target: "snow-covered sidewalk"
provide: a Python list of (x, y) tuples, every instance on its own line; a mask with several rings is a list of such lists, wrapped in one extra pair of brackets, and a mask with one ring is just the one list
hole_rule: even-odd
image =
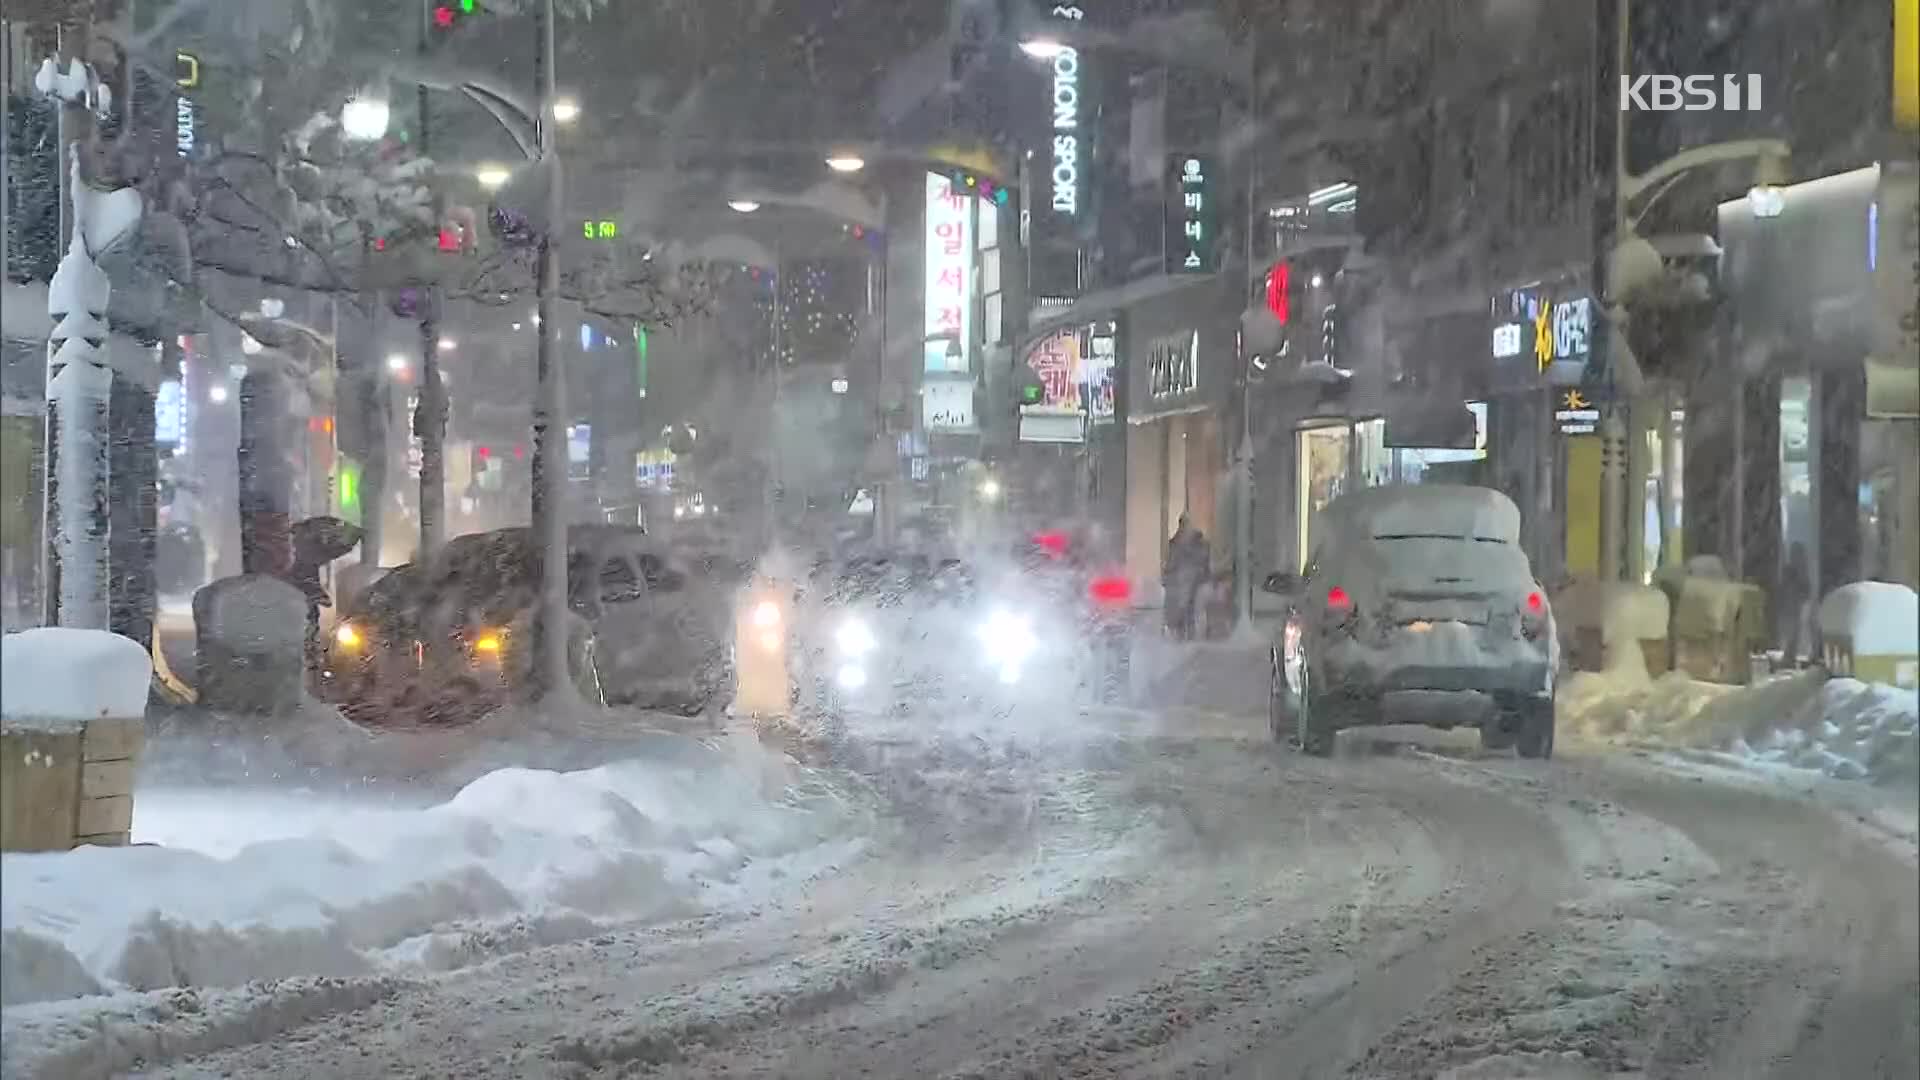
[(137, 846), (0, 856), (0, 968), (10, 1023), (19, 1004), (122, 990), (229, 987), (296, 976), (366, 976), (446, 970), (538, 945), (590, 936), (614, 925), (726, 908), (854, 858), (863, 846), (865, 809), (819, 775), (749, 744), (704, 746), (684, 739), (672, 761), (634, 758), (572, 773), (512, 767), (481, 774), (446, 801), (429, 804), (392, 793), (384, 801), (279, 788), (142, 787), (137, 796), (134, 834)]

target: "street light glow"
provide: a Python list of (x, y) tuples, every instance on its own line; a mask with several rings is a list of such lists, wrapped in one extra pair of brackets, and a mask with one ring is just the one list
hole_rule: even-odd
[(511, 176), (510, 171), (503, 166), (495, 165), (485, 165), (476, 170), (475, 176), (479, 183), (484, 187), (491, 189), (497, 188), (504, 184)]
[(996, 500), (1000, 496), (1002, 489), (998, 480), (990, 477), (981, 482), (979, 492), (983, 499), (990, 501)]
[(1067, 48), (1061, 42), (1048, 39), (1036, 39), (1020, 42), (1020, 48), (1023, 53), (1036, 59), (1050, 60), (1060, 55)]
[(1783, 191), (1777, 186), (1769, 184), (1758, 184), (1751, 188), (1747, 198), (1754, 218), (1767, 219), (1778, 217), (1783, 212), (1785, 201)]
[(577, 102), (569, 98), (561, 98), (554, 102), (552, 109), (555, 120), (561, 124), (571, 123), (580, 115), (580, 108)]
[(865, 162), (860, 156), (852, 154), (836, 154), (825, 159), (825, 164), (835, 172), (844, 173), (852, 173), (857, 172), (864, 168)]
[(450, 337), (443, 336), (438, 339), (437, 346), (440, 351), (450, 351), (457, 347), (457, 341)]
[(732, 199), (727, 204), (730, 208), (739, 213), (748, 214), (755, 212), (762, 207), (759, 202), (749, 199)]
[(390, 372), (398, 373), (406, 371), (409, 366), (409, 358), (404, 354), (396, 352), (390, 354), (387, 358), (387, 365)]
[(390, 119), (390, 107), (384, 97), (372, 92), (364, 91), (346, 102), (341, 112), (341, 125), (348, 138), (364, 141), (378, 139), (386, 134)]
[(215, 404), (222, 404), (228, 401), (229, 393), (227, 386), (223, 384), (214, 384), (209, 391), (209, 400)]

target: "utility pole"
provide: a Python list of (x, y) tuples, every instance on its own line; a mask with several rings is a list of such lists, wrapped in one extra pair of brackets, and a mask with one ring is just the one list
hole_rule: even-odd
[[(1631, 0), (1609, 0), (1613, 7), (1611, 80), (1604, 64), (1596, 89), (1595, 114), (1610, 118), (1613, 149), (1610, 226), (1595, 247), (1594, 293), (1606, 290), (1612, 250), (1631, 230), (1626, 181), (1628, 176), (1626, 116), (1617, 107), (1614, 95), (1627, 78), (1631, 61)], [(1610, 585), (1623, 579), (1627, 486), (1627, 418), (1614, 394), (1617, 383), (1610, 358), (1606, 365), (1608, 396), (1604, 403), (1600, 433), (1603, 440), (1600, 503), (1601, 528), (1600, 579)], [(1614, 336), (1627, 332), (1623, 318), (1604, 320), (1606, 340), (1599, 344), (1616, 354)], [(1625, 306), (1612, 296), (1601, 309), (1625, 313)]]
[[(439, 290), (430, 284), (424, 291), (419, 322), (422, 362), (422, 380), (419, 404), (413, 422), (421, 440), (419, 540), (416, 562), (423, 564), (440, 544), (444, 511), (444, 443), (446, 420), (446, 403), (439, 361), (438, 307), (441, 299)], [(429, 88), (423, 83), (417, 88), (419, 153), (423, 158), (430, 155)], [(421, 27), (418, 51), (424, 63), (431, 39), (433, 0), (421, 0)], [(436, 226), (444, 227), (440, 211), (442, 201), (436, 188), (433, 202)]]
[[(1252, 524), (1254, 469), (1254, 441), (1252, 435), (1252, 385), (1250, 368), (1243, 343), (1240, 358), (1241, 434), (1237, 452), (1238, 460), (1234, 476), (1235, 518), (1233, 574), (1234, 606), (1238, 618), (1250, 624), (1253, 609), (1251, 567), (1253, 540)], [(1242, 304), (1250, 303), (1258, 277), (1255, 231), (1258, 218), (1256, 206), (1259, 181), (1259, 142), (1256, 138), (1248, 149), (1246, 216), (1246, 281), (1241, 294)], [(1258, 124), (1257, 50), (1251, 39), (1248, 45), (1247, 97), (1250, 123)]]
[(534, 413), (533, 487), (531, 512), (534, 539), (543, 550), (538, 626), (537, 682), (547, 694), (568, 684), (567, 526), (565, 510), (566, 466), (564, 373), (554, 339), (558, 331), (554, 300), (559, 288), (555, 244), (563, 212), (562, 177), (557, 151), (555, 47), (555, 20), (553, 0), (541, 0), (536, 18), (537, 53), (536, 57), (538, 166), (546, 171), (546, 211), (536, 251), (538, 392)]

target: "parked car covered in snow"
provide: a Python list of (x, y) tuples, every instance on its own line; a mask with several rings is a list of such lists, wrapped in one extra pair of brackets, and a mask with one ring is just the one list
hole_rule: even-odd
[(1548, 758), (1554, 744), (1554, 699), (1559, 646), (1550, 604), (1519, 544), (1519, 511), (1511, 500), (1495, 490), (1459, 485), (1371, 488), (1332, 502), (1302, 575), (1269, 575), (1263, 589), (1288, 598), (1282, 639), (1271, 651), (1270, 727), (1276, 740), (1294, 736), (1307, 754), (1329, 755), (1339, 729), (1402, 722), (1408, 712), (1435, 726), (1477, 725), (1487, 748), (1516, 747), (1523, 757)]
[[(358, 721), (380, 725), (466, 722), (519, 696), (534, 670), (533, 626), (542, 566), (541, 550), (528, 528), (509, 528), (455, 537), (425, 565), (408, 564), (394, 569), (352, 601), (336, 624), (319, 672), (320, 694)], [(700, 709), (724, 679), (711, 669), (725, 659), (716, 634), (698, 632), (707, 620), (680, 601), (689, 577), (672, 566), (663, 546), (632, 526), (580, 525), (569, 528), (569, 671), (575, 685), (588, 700)]]

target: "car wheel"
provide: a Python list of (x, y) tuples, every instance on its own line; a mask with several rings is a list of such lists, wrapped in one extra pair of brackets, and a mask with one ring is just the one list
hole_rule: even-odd
[(1286, 684), (1279, 649), (1270, 650), (1270, 676), (1269, 729), (1271, 738), (1276, 742), (1285, 742), (1294, 730), (1297, 722), (1292, 694)]
[(599, 671), (595, 639), (588, 637), (584, 642), (581, 653), (574, 662), (573, 680), (575, 688), (581, 699), (591, 707), (606, 707), (607, 699)]
[(1555, 720), (1554, 697), (1529, 698), (1517, 708), (1517, 727), (1515, 740), (1519, 756), (1528, 759), (1550, 759), (1554, 749)]
[(1301, 667), (1301, 686), (1298, 698), (1296, 730), (1302, 752), (1315, 757), (1329, 757), (1334, 753), (1338, 724), (1334, 701), (1316, 691), (1310, 672), (1310, 666), (1303, 663)]
[(1500, 714), (1488, 719), (1480, 729), (1480, 745), (1484, 751), (1503, 751), (1514, 747), (1516, 738), (1513, 722), (1504, 710)]

